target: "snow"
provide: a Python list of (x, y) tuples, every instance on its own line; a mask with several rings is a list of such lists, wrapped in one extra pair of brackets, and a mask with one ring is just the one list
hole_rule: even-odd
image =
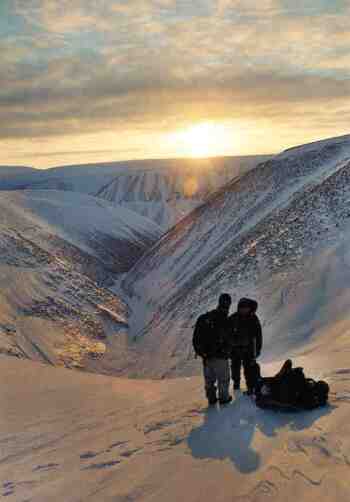
[[(156, 242), (158, 227), (127, 210), (89, 196), (66, 192), (31, 191), (0, 193), (0, 376), (3, 383), (0, 389), (0, 495), (9, 500), (44, 502), (48, 500), (107, 502), (178, 502), (281, 502), (345, 502), (349, 501), (350, 429), (349, 413), (350, 291), (350, 137), (341, 137), (289, 150), (223, 187)], [(191, 352), (192, 326), (198, 314), (214, 306), (220, 291), (231, 291), (235, 300), (244, 295), (257, 297), (266, 340), (261, 361), (264, 376), (273, 375), (287, 356), (305, 368), (306, 376), (327, 380), (331, 388), (330, 405), (310, 412), (280, 413), (258, 409), (252, 400), (238, 392), (229, 406), (206, 408), (200, 362)], [(116, 239), (125, 239), (126, 254), (135, 242), (147, 247), (146, 240), (154, 239), (154, 245), (118, 278), (111, 291), (98, 284), (91, 276), (102, 273), (105, 256), (92, 245), (98, 229), (113, 237), (103, 241), (108, 257), (113, 253)], [(147, 177), (140, 193), (149, 193), (155, 185)], [(55, 367), (63, 364), (92, 374)], [(141, 376), (145, 379), (126, 379), (119, 376)]]
[[(155, 224), (123, 208), (118, 208), (98, 199), (86, 195), (69, 192), (41, 191), (0, 192), (0, 354), (10, 354), (17, 357), (43, 361), (49, 364), (76, 367), (113, 374), (118, 373), (118, 367), (112, 363), (105, 369), (105, 360), (108, 362), (110, 347), (120, 354), (123, 350), (124, 333), (127, 325), (127, 308), (120, 295), (114, 294), (106, 288), (121, 274), (126, 272), (152, 243), (159, 237), (160, 231)], [(103, 366), (100, 360), (103, 353)]]
[(43, 228), (49, 233), (56, 235), (76, 246), (91, 255), (98, 257), (103, 253), (101, 246), (103, 242), (99, 244), (98, 240), (104, 237), (115, 241), (115, 254), (118, 254), (118, 243), (121, 248), (127, 245), (129, 249), (125, 252), (129, 254), (138, 250), (142, 252), (145, 248), (160, 237), (162, 231), (152, 221), (148, 220), (125, 208), (113, 206), (106, 202), (87, 195), (72, 192), (58, 191), (25, 190), (10, 192), (1, 192), (0, 203), (3, 207), (11, 207), (16, 214)]
[[(332, 349), (316, 352), (300, 361), (312, 376), (315, 369), (331, 383), (333, 393), (330, 406), (312, 412), (280, 414), (258, 409), (248, 397), (238, 394), (232, 404), (222, 408), (207, 409), (203, 398), (202, 379), (197, 377), (158, 381), (130, 380), (85, 374), (2, 357), (0, 368), (2, 380), (12, 384), (1, 386), (0, 440), (1, 444), (0, 477), (2, 496), (15, 500), (63, 500), (67, 502), (89, 501), (134, 500), (145, 502), (156, 502), (185, 500), (189, 502), (230, 501), (271, 502), (300, 500), (315, 502), (348, 501), (350, 489), (347, 480), (350, 458), (348, 407), (349, 396), (347, 355)], [(265, 367), (264, 372), (275, 371), (275, 367)], [(349, 342), (344, 340), (343, 349), (349, 349)]]
[(254, 156), (250, 157), (233, 157), (209, 159), (168, 161), (167, 165), (157, 166), (161, 162), (156, 163), (152, 169), (136, 169), (121, 173), (112, 181), (96, 192), (96, 196), (131, 209), (153, 220), (165, 230), (169, 229), (203, 202), (209, 194), (216, 190), (226, 182), (252, 169), (260, 162), (269, 158), (262, 156)]
[(27, 168), (0, 168), (0, 190), (61, 190), (96, 195), (117, 205), (121, 205), (149, 218), (166, 230), (198, 205), (211, 192), (235, 176), (253, 168), (260, 162), (271, 156), (259, 156), (227, 157), (208, 159), (172, 159), (119, 162), (66, 166), (40, 170)]

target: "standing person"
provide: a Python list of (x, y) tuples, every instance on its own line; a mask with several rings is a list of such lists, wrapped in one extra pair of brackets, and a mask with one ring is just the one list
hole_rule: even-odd
[(231, 357), (231, 372), (235, 390), (240, 390), (241, 374), (241, 369), (243, 365), (245, 378), (247, 386), (247, 394), (251, 396), (254, 392), (256, 371), (256, 359), (260, 356), (263, 341), (261, 324), (256, 314), (258, 303), (254, 300), (246, 298), (242, 298), (238, 303), (237, 312), (229, 317), (229, 326), (232, 350)]
[(232, 397), (229, 393), (230, 377), (229, 359), (231, 351), (228, 326), (228, 317), (232, 301), (230, 294), (222, 294), (219, 299), (217, 308), (200, 316), (196, 323), (193, 338), (193, 346), (196, 354), (202, 358), (203, 362), (203, 370), (205, 382), (205, 390), (209, 405), (215, 405), (219, 399), (220, 404), (223, 405), (232, 401)]

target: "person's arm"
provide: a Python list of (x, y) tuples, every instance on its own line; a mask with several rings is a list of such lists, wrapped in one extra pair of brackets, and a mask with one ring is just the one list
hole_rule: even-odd
[(203, 326), (203, 316), (199, 317), (196, 323), (194, 330), (192, 343), (196, 356), (198, 356), (204, 358), (206, 357), (205, 349), (203, 346), (202, 334)]
[(261, 324), (257, 316), (256, 319), (256, 334), (255, 338), (256, 342), (256, 357), (259, 357), (261, 353), (262, 349), (263, 343), (262, 329)]
[(194, 351), (196, 355), (196, 356), (200, 356), (199, 339), (199, 321), (197, 320), (194, 330), (192, 342)]

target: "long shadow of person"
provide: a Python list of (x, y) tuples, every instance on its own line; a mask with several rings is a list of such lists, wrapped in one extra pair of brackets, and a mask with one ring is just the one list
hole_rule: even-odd
[(330, 406), (309, 412), (287, 413), (278, 413), (257, 408), (253, 402), (244, 396), (239, 396), (232, 405), (221, 408), (207, 408), (203, 424), (189, 432), (188, 443), (194, 458), (203, 459), (230, 459), (233, 465), (243, 474), (248, 474), (258, 470), (261, 464), (261, 456), (254, 448), (252, 444), (255, 432), (259, 429), (266, 437), (277, 437), (278, 430), (288, 426), (293, 431), (300, 431), (308, 428), (322, 416), (331, 413), (334, 408)]

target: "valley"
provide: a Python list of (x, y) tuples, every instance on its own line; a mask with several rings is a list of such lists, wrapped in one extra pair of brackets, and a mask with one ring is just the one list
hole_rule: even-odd
[[(348, 501), (349, 491), (347, 480), (350, 458), (348, 435), (350, 295), (347, 288), (350, 278), (350, 135), (293, 148), (266, 160), (201, 194), (197, 206), (179, 221), (155, 217), (151, 205), (163, 214), (169, 193), (158, 175), (114, 180), (99, 196), (55, 187), (0, 190), (0, 362), (2, 379), (0, 425), (0, 494), (8, 500), (44, 502), (48, 500), (142, 502), (184, 501), (255, 502), (305, 500), (319, 502)], [(235, 302), (243, 295), (258, 298), (265, 340), (261, 362), (264, 375), (273, 375), (287, 356), (305, 368), (306, 374), (330, 383), (330, 405), (310, 412), (284, 414), (258, 409), (250, 398), (236, 392), (232, 405), (208, 409), (204, 398), (200, 359), (194, 359), (191, 343), (193, 326), (198, 315), (214, 307), (220, 292), (231, 292)], [(144, 195), (147, 210), (134, 210)]]

